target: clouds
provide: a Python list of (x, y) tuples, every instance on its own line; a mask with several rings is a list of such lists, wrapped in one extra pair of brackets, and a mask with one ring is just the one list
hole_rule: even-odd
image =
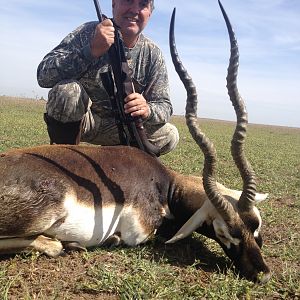
[[(300, 110), (298, 90), (300, 75), (299, 40), (300, 24), (299, 19), (300, 9), (298, 1), (256, 1), (223, 1), (237, 35), (240, 51), (239, 90), (246, 101), (249, 113), (250, 122), (295, 126), (299, 127), (300, 123), (298, 116)], [(216, 5), (210, 5), (214, 8), (201, 11), (199, 3), (197, 14), (189, 12), (194, 3), (183, 10), (182, 14), (190, 18), (178, 17), (176, 27), (176, 37), (179, 53), (197, 85), (200, 98), (200, 116), (210, 116), (216, 118), (232, 119), (232, 115), (226, 106), (224, 73), (228, 62), (228, 39), (223, 21)], [(189, 25), (198, 24), (197, 28), (189, 35)], [(220, 94), (224, 92), (224, 98)], [(178, 14), (182, 11), (178, 9)], [(206, 105), (207, 101), (210, 105)]]
[[(300, 109), (298, 88), (300, 79), (300, 2), (296, 0), (223, 0), (223, 4), (229, 16), (236, 33), (240, 49), (239, 90), (246, 101), (251, 122), (293, 126), (300, 127), (298, 116)], [(176, 28), (175, 28), (177, 47), (181, 58), (197, 86), (199, 95), (199, 116), (235, 120), (225, 87), (225, 80), (229, 54), (229, 44), (225, 24), (216, 1), (198, 0), (168, 0), (155, 2), (156, 7), (149, 25), (145, 33), (161, 47), (166, 58), (169, 72), (172, 98), (175, 114), (183, 114), (185, 105), (185, 92), (174, 71), (170, 58), (168, 46), (168, 31), (170, 18), (173, 7), (177, 6)], [(54, 0), (50, 1), (20, 0), (0, 1), (0, 94), (33, 96), (37, 95), (46, 97), (47, 90), (39, 88), (36, 82), (36, 69), (43, 56), (60, 42), (63, 37), (82, 23), (97, 19), (93, 2), (77, 0), (67, 1)], [(111, 15), (111, 0), (102, 0), (101, 5), (104, 13)]]

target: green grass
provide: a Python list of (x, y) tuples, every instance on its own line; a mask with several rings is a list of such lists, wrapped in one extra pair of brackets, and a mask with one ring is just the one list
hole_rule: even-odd
[[(261, 286), (237, 277), (232, 268), (229, 261), (215, 242), (197, 234), (174, 245), (165, 245), (157, 238), (142, 246), (136, 248), (94, 249), (84, 253), (72, 253), (54, 260), (36, 254), (1, 257), (0, 262), (0, 299), (232, 299), (300, 299), (300, 226), (299, 222), (300, 210), (300, 129), (249, 124), (246, 153), (257, 174), (258, 191), (270, 193), (269, 201), (259, 206), (264, 221), (263, 234), (265, 242), (263, 252), (267, 262), (274, 275), (268, 284)], [(43, 116), (46, 102), (0, 97), (0, 152), (9, 149), (49, 143)], [(218, 159), (218, 180), (224, 184), (233, 188), (241, 188), (242, 183), (230, 155), (230, 141), (234, 128), (234, 123), (211, 120), (199, 120), (202, 129), (213, 141), (217, 149)], [(173, 169), (185, 174), (201, 175), (203, 156), (189, 135), (183, 117), (174, 117), (172, 120), (179, 129), (181, 139), (176, 151), (162, 157), (162, 161)]]
[(0, 99), (0, 151), (4, 151), (11, 148), (27, 147), (33, 145), (48, 143), (48, 138), (46, 132), (46, 127), (43, 121), (43, 114), (45, 107), (45, 101), (37, 101), (25, 99), (11, 98), (2, 96)]

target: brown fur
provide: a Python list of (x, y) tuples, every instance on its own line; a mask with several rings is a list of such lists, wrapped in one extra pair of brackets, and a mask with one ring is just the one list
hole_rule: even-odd
[[(208, 201), (202, 182), (202, 178), (193, 176), (184, 176), (168, 169), (160, 163), (158, 159), (152, 157), (137, 149), (129, 147), (100, 147), (58, 145), (54, 146), (45, 146), (9, 151), (0, 156), (0, 200), (1, 204), (0, 225), (0, 237), (21, 237), (41, 235), (48, 229), (59, 227), (65, 220), (65, 212), (62, 202), (66, 194), (76, 195), (76, 199), (85, 206), (100, 207), (116, 204), (124, 206), (130, 205), (138, 216), (141, 228), (146, 236), (151, 234), (160, 227), (168, 209), (175, 218), (174, 222), (180, 227), (199, 209)], [(226, 253), (235, 263), (245, 276), (255, 279), (260, 271), (270, 273), (261, 255), (259, 247), (252, 234), (259, 224), (251, 212), (238, 217), (238, 212), (233, 222), (223, 226), (228, 227), (230, 236), (241, 241), (242, 247), (233, 245), (228, 249), (216, 235), (212, 223), (217, 214), (212, 207), (203, 226), (197, 230), (218, 241)], [(29, 247), (41, 249), (46, 253), (58, 253), (57, 243), (48, 238), (33, 238), (31, 243), (27, 243)], [(233, 198), (235, 194), (219, 184), (220, 189), (228, 198), (236, 209), (237, 199)], [(76, 241), (63, 241), (65, 245), (76, 243)]]

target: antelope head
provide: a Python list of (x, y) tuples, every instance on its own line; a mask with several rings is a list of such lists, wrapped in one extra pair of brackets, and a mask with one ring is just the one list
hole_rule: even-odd
[[(237, 78), (239, 59), (238, 44), (228, 17), (220, 1), (218, 1), (228, 30), (230, 41), (230, 58), (227, 77), (227, 87), (229, 96), (236, 113), (237, 119), (236, 127), (231, 143), (231, 153), (234, 161), (240, 173), (243, 183), (243, 190), (232, 194), (226, 193), (223, 186), (216, 182), (215, 176), (216, 168), (216, 151), (213, 144), (205, 135), (197, 125), (197, 92), (193, 82), (179, 59), (175, 43), (174, 33), (175, 9), (172, 16), (170, 30), (170, 47), (173, 63), (177, 72), (187, 91), (186, 122), (192, 137), (201, 149), (204, 155), (203, 180), (203, 186), (209, 201), (195, 212), (168, 243), (172, 243), (187, 236), (195, 230), (216, 240), (231, 259), (241, 274), (251, 280), (265, 282), (270, 279), (270, 271), (261, 254), (262, 240), (260, 232), (262, 220), (259, 212), (255, 204), (267, 198), (267, 194), (257, 194), (256, 188), (255, 174), (244, 152), (244, 148), (248, 118), (244, 102), (239, 93), (237, 86)], [(173, 212), (179, 220), (181, 213), (190, 209), (190, 202), (198, 200), (185, 200), (186, 204), (181, 204), (179, 212)]]

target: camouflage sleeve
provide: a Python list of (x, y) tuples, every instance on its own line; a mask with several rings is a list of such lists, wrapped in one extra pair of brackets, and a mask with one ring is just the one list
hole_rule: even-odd
[(82, 25), (64, 38), (60, 44), (44, 57), (37, 70), (37, 79), (40, 87), (51, 88), (60, 81), (68, 79), (79, 79), (88, 68), (94, 59), (91, 54), (90, 43), (90, 39), (97, 23), (95, 22), (90, 22)]
[(169, 119), (173, 112), (172, 104), (171, 103), (169, 93), (169, 84), (167, 71), (165, 61), (161, 52), (159, 48), (158, 51), (156, 61), (152, 64), (151, 69), (149, 83), (146, 88), (144, 94), (145, 99), (147, 99), (150, 109), (150, 115), (146, 121), (150, 125), (160, 124), (167, 123)]

